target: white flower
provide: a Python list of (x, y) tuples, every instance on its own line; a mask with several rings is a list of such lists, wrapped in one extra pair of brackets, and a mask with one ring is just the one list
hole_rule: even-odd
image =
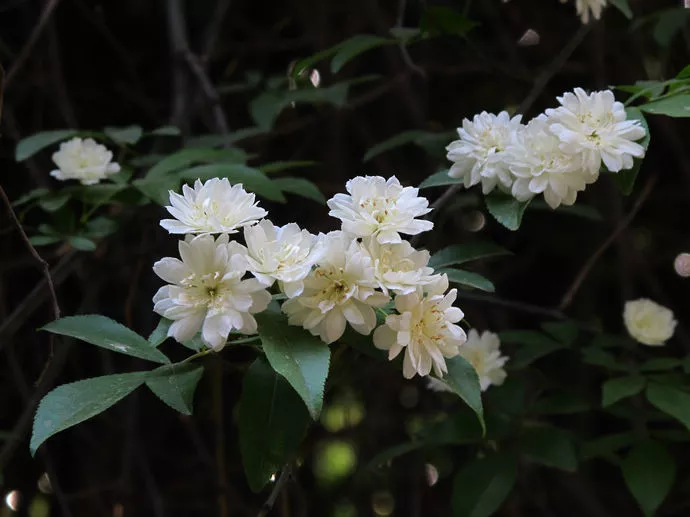
[(427, 376), (433, 369), (436, 376), (441, 377), (447, 372), (445, 359), (457, 356), (467, 337), (463, 329), (456, 324), (465, 316), (460, 309), (452, 306), (458, 292), (454, 288), (444, 295), (448, 285), (447, 276), (443, 275), (439, 281), (429, 285), (426, 297), (420, 288), (412, 294), (396, 296), (395, 307), (399, 314), (387, 316), (385, 324), (376, 329), (373, 336), (374, 345), (379, 349), (388, 350), (390, 360), (394, 359), (404, 348), (403, 374), (405, 378), (411, 378), (416, 374)]
[(160, 222), (161, 226), (173, 234), (224, 233), (237, 233), (241, 227), (252, 225), (268, 214), (255, 200), (255, 195), (244, 190), (241, 184), (231, 185), (227, 178), (213, 178), (203, 183), (197, 178), (193, 188), (183, 184), (183, 196), (170, 191), (170, 202), (172, 206), (166, 206), (167, 211), (176, 219), (165, 219)]
[(318, 245), (318, 238), (306, 230), (301, 230), (297, 224), (291, 223), (281, 227), (276, 227), (268, 220), (264, 219), (257, 225), (244, 228), (244, 235), (248, 250), (247, 261), (249, 270), (261, 283), (267, 287), (271, 286), (275, 280), (279, 281), (282, 291), (291, 298), (302, 293), (304, 287), (303, 280), (310, 272), (313, 266), (323, 253), (323, 248)]
[(361, 243), (372, 259), (375, 273), (375, 277), (382, 291), (387, 294), (389, 289), (397, 294), (408, 294), (415, 291), (418, 286), (425, 285), (435, 280), (433, 268), (427, 266), (430, 256), (427, 250), (416, 251), (409, 242), (405, 241), (395, 244), (380, 244), (375, 238), (365, 238)]
[(637, 300), (626, 302), (624, 309), (624, 322), (628, 332), (634, 339), (643, 344), (653, 346), (661, 346), (673, 335), (677, 322), (674, 318), (673, 312), (669, 309), (656, 303), (651, 300), (642, 298)]
[(381, 243), (397, 243), (402, 241), (399, 233), (415, 235), (433, 228), (433, 222), (414, 219), (431, 211), (426, 198), (418, 197), (418, 188), (402, 187), (395, 175), (387, 180), (379, 176), (359, 176), (346, 182), (346, 188), (350, 195), (339, 193), (329, 200), (330, 215), (342, 220), (342, 230), (358, 237), (374, 236)]
[(457, 129), (460, 139), (451, 143), (447, 147), (447, 159), (454, 162), (449, 171), (450, 177), (463, 179), (465, 189), (481, 182), (483, 194), (488, 194), (499, 184), (508, 188), (512, 185), (512, 180), (507, 164), (504, 159), (504, 152), (514, 133), (522, 127), (520, 114), (511, 119), (505, 110), (496, 115), (485, 112), (475, 115), (472, 121), (464, 119), (461, 128)]
[(242, 280), (247, 268), (244, 247), (234, 242), (229, 243), (227, 234), (220, 235), (216, 240), (209, 234), (186, 239), (178, 244), (181, 259), (166, 257), (155, 263), (153, 269), (158, 276), (171, 284), (160, 288), (154, 297), (154, 311), (166, 318), (174, 320), (167, 334), (180, 342), (189, 341), (200, 329), (202, 341), (215, 350), (222, 349), (231, 330), (235, 329), (244, 334), (253, 334), (257, 332), (257, 324), (252, 314), (264, 311), (272, 297), (257, 279)]
[(120, 172), (120, 165), (112, 161), (114, 154), (104, 146), (89, 138), (82, 140), (78, 136), (68, 141), (61, 143), (59, 150), (52, 155), (52, 160), (59, 167), (49, 174), (59, 180), (77, 179), (84, 185), (89, 185), (98, 183), (109, 175)]
[(460, 349), (460, 354), (467, 362), (471, 364), (477, 373), (479, 378), (481, 391), (485, 391), (492, 385), (502, 385), (506, 377), (506, 373), (503, 367), (509, 358), (501, 355), (500, 348), (500, 340), (496, 334), (485, 330), (481, 335), (474, 329), (471, 329), (468, 334), (467, 342)]
[(645, 137), (646, 131), (638, 120), (626, 120), (627, 116), (623, 104), (616, 101), (613, 93), (609, 90), (594, 92), (588, 95), (582, 88), (576, 88), (573, 94), (569, 92), (558, 98), (561, 107), (545, 110), (550, 129), (561, 141), (561, 149), (570, 154), (582, 154), (585, 167), (594, 175), (598, 173), (602, 160), (610, 172), (633, 168), (633, 157), (640, 158), (645, 154), (644, 148), (635, 141)]
[(586, 184), (593, 182), (596, 177), (583, 169), (582, 157), (578, 154), (567, 154), (561, 148), (561, 141), (550, 130), (545, 120), (541, 117), (532, 120), (523, 130), (515, 133), (505, 153), (511, 171), (515, 177), (511, 190), (512, 195), (520, 201), (526, 201), (539, 194), (543, 194), (545, 200), (551, 208), (557, 208), (560, 204), (571, 205), (576, 201), (577, 192), (585, 189)]
[(332, 343), (343, 335), (347, 321), (359, 333), (367, 335), (376, 327), (376, 315), (373, 307), (382, 307), (390, 300), (388, 296), (375, 290), (377, 285), (371, 260), (355, 239), (337, 230), (324, 236), (324, 245), (325, 253), (315, 269), (304, 279), (304, 290), (302, 294), (285, 302), (281, 309), (288, 315), (290, 324), (302, 326), (314, 335), (318, 335), (325, 343)]
[[(597, 20), (601, 18), (602, 11), (607, 4), (607, 0), (575, 0), (577, 14), (579, 15), (583, 24), (589, 23), (590, 18), (590, 10), (593, 17)], [(564, 3), (568, 0), (561, 0), (561, 3)]]

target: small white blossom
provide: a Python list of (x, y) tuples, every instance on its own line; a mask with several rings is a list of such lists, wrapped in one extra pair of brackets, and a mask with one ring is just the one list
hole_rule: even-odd
[(288, 316), (289, 324), (302, 326), (314, 335), (318, 335), (328, 345), (341, 337), (348, 322), (359, 333), (369, 335), (376, 325), (376, 315), (373, 307), (382, 307), (390, 300), (388, 296), (375, 290), (377, 286), (371, 259), (355, 239), (337, 230), (324, 236), (325, 253), (314, 270), (304, 280), (304, 289), (302, 294), (288, 300), (282, 305), (282, 309)]
[(154, 311), (166, 318), (174, 320), (167, 334), (180, 342), (189, 341), (200, 329), (203, 342), (215, 350), (222, 349), (231, 331), (235, 329), (244, 334), (253, 334), (257, 332), (257, 324), (252, 314), (264, 311), (272, 297), (257, 279), (242, 280), (247, 268), (244, 247), (234, 242), (230, 243), (227, 234), (220, 235), (215, 241), (212, 235), (205, 234), (179, 242), (179, 252), (182, 260), (166, 257), (155, 263), (153, 269), (158, 276), (171, 285), (162, 286), (154, 297)]
[[(599, 20), (601, 17), (603, 9), (607, 6), (607, 0), (575, 0), (575, 5), (577, 13), (580, 17), (583, 24), (587, 24), (590, 19), (590, 11), (595, 20)], [(568, 0), (561, 0), (561, 3), (564, 3)]]
[(160, 222), (161, 226), (173, 234), (228, 233), (237, 233), (241, 227), (252, 225), (267, 215), (266, 211), (258, 206), (253, 193), (246, 192), (241, 184), (231, 185), (227, 178), (213, 178), (203, 183), (197, 178), (193, 188), (183, 184), (183, 195), (170, 191), (170, 206), (165, 207), (175, 219), (165, 219)]
[(463, 179), (464, 187), (468, 188), (481, 182), (483, 194), (488, 194), (498, 185), (508, 189), (511, 185), (512, 179), (505, 158), (504, 152), (514, 133), (522, 127), (520, 114), (512, 118), (505, 110), (496, 115), (485, 112), (475, 115), (472, 121), (464, 119), (461, 128), (457, 129), (460, 139), (452, 142), (447, 147), (447, 159), (454, 162), (449, 171), (450, 177)]
[(487, 331), (480, 334), (474, 329), (470, 329), (467, 341), (460, 349), (460, 355), (471, 364), (477, 373), (479, 378), (481, 391), (485, 391), (492, 385), (502, 385), (506, 377), (504, 366), (508, 359), (506, 356), (502, 356), (500, 350), (500, 341), (498, 336), (494, 333)]
[(375, 273), (375, 277), (382, 291), (387, 294), (389, 290), (397, 294), (408, 294), (415, 291), (417, 287), (428, 284), (435, 279), (433, 268), (427, 266), (430, 256), (429, 252), (425, 250), (416, 250), (407, 240), (396, 244), (380, 244), (375, 238), (365, 238), (361, 243), (372, 259)]
[(677, 322), (671, 310), (658, 304), (651, 300), (642, 298), (637, 300), (626, 302), (624, 309), (624, 322), (628, 332), (634, 339), (643, 344), (653, 346), (660, 346), (673, 336)]
[(465, 316), (460, 309), (452, 306), (457, 296), (457, 290), (453, 289), (444, 294), (448, 287), (447, 275), (442, 275), (440, 280), (429, 285), (425, 296), (421, 288), (410, 294), (396, 296), (395, 307), (399, 314), (387, 316), (385, 324), (376, 329), (373, 336), (374, 345), (379, 349), (388, 350), (390, 360), (394, 359), (405, 349), (403, 365), (403, 374), (405, 378), (411, 378), (418, 374), (422, 376), (429, 375), (432, 369), (437, 377), (442, 377), (448, 370), (444, 359), (457, 356), (467, 337), (463, 329), (455, 324)]
[(601, 166), (602, 160), (610, 172), (633, 168), (633, 158), (642, 158), (645, 153), (644, 147), (634, 141), (644, 138), (646, 131), (638, 120), (626, 120), (627, 116), (623, 104), (615, 100), (614, 94), (609, 90), (594, 92), (588, 95), (582, 88), (576, 88), (573, 93), (569, 92), (558, 98), (561, 106), (554, 109), (547, 109), (545, 113), (550, 130), (561, 140), (561, 148), (565, 153), (582, 155), (585, 168), (596, 176)]
[(96, 184), (110, 175), (121, 171), (118, 163), (112, 162), (113, 153), (104, 146), (89, 138), (82, 140), (78, 136), (68, 141), (61, 143), (59, 150), (52, 155), (52, 160), (59, 167), (49, 174), (61, 181), (73, 179), (79, 180), (81, 184), (86, 185)]
[(360, 176), (347, 181), (346, 186), (349, 195), (339, 193), (329, 200), (330, 215), (342, 220), (342, 230), (358, 237), (374, 236), (380, 243), (398, 243), (402, 240), (399, 234), (415, 235), (433, 228), (433, 222), (415, 219), (430, 212), (427, 198), (418, 197), (418, 188), (403, 187), (395, 176), (388, 179), (378, 176)]
[(586, 185), (594, 181), (597, 177), (583, 170), (583, 162), (580, 154), (566, 154), (561, 148), (561, 141), (550, 130), (544, 118), (535, 118), (523, 130), (515, 133), (505, 153), (512, 173), (515, 177), (511, 190), (512, 195), (520, 201), (526, 201), (539, 194), (543, 194), (545, 201), (553, 210), (561, 204), (571, 205), (576, 201), (577, 192), (584, 190)]
[(318, 245), (318, 238), (306, 230), (301, 230), (297, 224), (291, 223), (281, 227), (276, 227), (268, 220), (264, 219), (257, 225), (244, 228), (244, 235), (248, 250), (247, 261), (249, 270), (264, 286), (269, 287), (278, 279), (282, 291), (291, 298), (302, 293), (304, 286), (303, 280), (310, 272), (313, 266), (323, 253), (323, 248)]

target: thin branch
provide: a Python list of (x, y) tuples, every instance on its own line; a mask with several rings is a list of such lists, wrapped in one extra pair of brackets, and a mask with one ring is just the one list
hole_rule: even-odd
[(650, 194), (658, 179), (658, 174), (653, 174), (647, 183), (630, 211), (609, 236), (589, 258), (575, 277), (572, 283), (562, 298), (558, 308), (562, 311), (566, 309), (571, 303), (575, 295), (591, 271), (603, 254), (623, 231), (628, 227)]
[(202, 49), (201, 59), (205, 66), (209, 62), (222, 28), (225, 17), (231, 3), (231, 0), (218, 0), (213, 16), (210, 21), (205, 35), (203, 48)]
[[(404, 42), (400, 42), (399, 46), (402, 58), (406, 65), (413, 71), (426, 79), (426, 74), (425, 70), (415, 63), (412, 59)], [(399, 0), (398, 7), (398, 11), (396, 24), (395, 28), (402, 28), (403, 26), (405, 13), (407, 4), (407, 0)]]
[(529, 314), (548, 317), (559, 320), (568, 319), (561, 311), (554, 309), (539, 306), (523, 302), (503, 299), (493, 295), (486, 295), (469, 291), (459, 290), (456, 297), (460, 300), (463, 300), (501, 307)]
[(222, 134), (227, 135), (229, 131), (227, 120), (221, 106), (219, 94), (209, 78), (200, 59), (188, 49), (184, 49), (181, 54), (185, 61), (188, 65), (190, 70), (198, 82), (207, 100), (211, 106), (216, 128)]
[(5, 81), (5, 88), (7, 88), (24, 64), (50, 18), (53, 12), (61, 0), (48, 0), (42, 12), (38, 22), (34, 28), (27, 42), (24, 46), (8, 71)]
[(291, 464), (286, 464), (283, 469), (271, 492), (271, 493), (266, 501), (262, 506), (257, 516), (258, 517), (265, 517), (268, 515), (292, 474), (292, 468)]
[(0, 184), (0, 196), (7, 207), (8, 213), (26, 247), (34, 258), (40, 265), (51, 295), (53, 314), (55, 319), (60, 318), (60, 309), (55, 289), (51, 275), (49, 264), (43, 259), (31, 243), (13, 209), (11, 202), (2, 186)]

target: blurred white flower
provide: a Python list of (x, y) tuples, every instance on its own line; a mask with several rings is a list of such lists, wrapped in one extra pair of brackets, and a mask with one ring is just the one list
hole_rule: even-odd
[(282, 309), (288, 316), (290, 324), (302, 326), (328, 344), (340, 338), (345, 330), (346, 323), (350, 323), (354, 330), (367, 336), (376, 327), (376, 315), (373, 307), (383, 307), (390, 298), (386, 295), (375, 290), (377, 286), (371, 259), (355, 239), (342, 232), (338, 231), (330, 233), (323, 237), (325, 253), (314, 270), (304, 279), (304, 289), (302, 294), (284, 302)]
[(437, 392), (445, 392), (454, 393), (453, 389), (445, 382), (437, 378), (432, 376), (427, 376), (427, 388), (432, 391)]
[(411, 378), (418, 374), (422, 376), (429, 375), (432, 369), (437, 377), (442, 377), (448, 370), (444, 359), (457, 356), (467, 337), (463, 329), (455, 324), (465, 316), (460, 309), (452, 306), (457, 296), (457, 290), (453, 289), (444, 294), (448, 287), (447, 275), (442, 275), (439, 281), (429, 284), (425, 295), (420, 287), (416, 292), (395, 297), (395, 308), (399, 314), (387, 316), (385, 324), (377, 328), (373, 336), (374, 345), (379, 349), (388, 350), (389, 360), (395, 359), (404, 349), (403, 374), (405, 378)]
[(562, 151), (571, 154), (582, 154), (584, 167), (596, 176), (603, 162), (611, 173), (632, 168), (634, 157), (641, 158), (645, 153), (644, 147), (634, 141), (644, 138), (646, 131), (638, 120), (626, 120), (627, 116), (623, 104), (616, 101), (613, 93), (609, 90), (594, 92), (588, 95), (582, 88), (576, 88), (573, 93), (569, 92), (558, 98), (561, 106), (554, 109), (547, 109), (545, 113), (550, 130), (560, 139)]
[(502, 356), (500, 350), (500, 341), (498, 336), (494, 333), (487, 331), (480, 334), (474, 329), (471, 329), (468, 334), (467, 342), (460, 349), (460, 355), (472, 365), (476, 371), (478, 375), (480, 383), (481, 391), (485, 391), (492, 385), (502, 385), (506, 377), (504, 366), (508, 359), (506, 356)]
[(265, 219), (256, 225), (244, 228), (244, 235), (248, 250), (247, 261), (249, 270), (264, 286), (269, 287), (278, 279), (282, 291), (291, 298), (302, 293), (304, 287), (303, 280), (310, 272), (313, 266), (323, 253), (323, 248), (318, 245), (318, 238), (306, 230), (301, 230), (297, 224), (291, 223), (281, 227), (274, 226), (269, 220)]
[(653, 346), (660, 346), (673, 336), (677, 322), (671, 310), (658, 304), (651, 300), (642, 298), (637, 300), (625, 302), (624, 311), (624, 322), (628, 332), (634, 339), (643, 344)]
[(682, 277), (686, 277), (690, 276), (690, 253), (680, 253), (674, 261), (674, 268), (677, 274)]
[(252, 225), (268, 214), (255, 200), (255, 195), (244, 190), (242, 184), (231, 185), (227, 179), (212, 178), (203, 183), (197, 178), (193, 188), (183, 184), (183, 195), (170, 191), (170, 206), (165, 207), (175, 219), (165, 219), (160, 222), (161, 226), (173, 234), (226, 233), (237, 233), (241, 227)]
[(540, 117), (532, 120), (523, 130), (515, 133), (505, 153), (506, 159), (515, 178), (511, 190), (512, 195), (520, 201), (526, 201), (539, 194), (543, 194), (545, 201), (553, 210), (561, 204), (571, 205), (576, 201), (577, 192), (584, 190), (586, 185), (594, 181), (596, 177), (583, 170), (582, 155), (565, 153), (561, 148), (559, 138), (552, 133), (544, 119)]
[(84, 185), (89, 185), (98, 183), (109, 175), (119, 172), (120, 168), (119, 163), (112, 162), (113, 153), (104, 146), (89, 138), (82, 140), (78, 136), (68, 141), (61, 143), (59, 150), (52, 155), (52, 160), (59, 167), (49, 174), (59, 180), (77, 179)]
[(498, 184), (509, 189), (513, 181), (504, 158), (504, 152), (511, 139), (514, 132), (519, 131), (522, 126), (521, 121), (521, 114), (511, 118), (505, 110), (496, 115), (485, 112), (475, 115), (472, 121), (464, 119), (461, 128), (457, 129), (460, 139), (452, 142), (447, 146), (447, 159), (454, 162), (448, 173), (450, 177), (463, 179), (464, 187), (468, 188), (481, 182), (483, 194), (489, 194)]
[(430, 256), (429, 252), (425, 250), (416, 250), (407, 240), (396, 244), (380, 244), (375, 238), (365, 238), (361, 243), (372, 259), (376, 279), (383, 292), (387, 294), (389, 289), (397, 294), (408, 294), (415, 291), (418, 286), (426, 285), (434, 280), (434, 269), (427, 266)]
[(358, 237), (374, 236), (381, 244), (402, 242), (399, 233), (415, 235), (433, 228), (433, 222), (414, 219), (431, 211), (426, 198), (418, 196), (418, 188), (402, 187), (395, 175), (388, 179), (378, 176), (358, 176), (346, 182), (346, 189), (350, 195), (339, 193), (329, 200), (330, 215), (342, 220), (342, 230)]
[[(590, 18), (590, 11), (595, 20), (600, 19), (604, 8), (607, 4), (607, 0), (575, 0), (575, 5), (577, 13), (580, 17), (583, 24), (589, 23)], [(568, 0), (561, 0), (561, 3), (564, 3)]]
[(235, 329), (244, 334), (253, 334), (257, 332), (257, 324), (252, 314), (264, 311), (272, 297), (257, 279), (242, 280), (247, 268), (244, 247), (234, 242), (230, 243), (227, 233), (220, 235), (216, 240), (209, 234), (194, 237), (188, 236), (187, 240), (179, 242), (179, 252), (182, 260), (166, 257), (155, 263), (153, 269), (159, 277), (170, 284), (160, 288), (154, 297), (154, 311), (166, 318), (174, 320), (167, 334), (180, 342), (189, 341), (200, 329), (203, 342), (215, 350), (223, 349), (231, 330)]

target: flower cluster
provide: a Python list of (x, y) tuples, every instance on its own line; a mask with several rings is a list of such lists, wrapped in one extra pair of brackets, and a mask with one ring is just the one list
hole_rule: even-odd
[[(328, 344), (340, 339), (348, 326), (360, 334), (373, 336), (375, 346), (388, 351), (391, 360), (404, 351), (403, 373), (406, 378), (428, 375), (432, 370), (440, 378), (447, 370), (445, 359), (457, 356), (468, 337), (458, 324), (464, 313), (452, 305), (458, 292), (449, 289), (447, 276), (436, 274), (429, 265), (429, 252), (414, 249), (401, 235), (415, 235), (433, 228), (433, 223), (419, 218), (431, 210), (426, 199), (418, 196), (418, 189), (402, 186), (397, 178), (355, 177), (346, 184), (347, 194), (338, 194), (328, 201), (329, 214), (341, 220), (341, 229), (325, 234), (314, 235), (293, 223), (278, 227), (265, 218), (268, 214), (241, 185), (230, 185), (227, 180), (213, 179), (184, 187), (182, 195), (170, 192), (171, 206), (166, 207), (173, 219), (162, 220), (161, 225), (171, 233), (186, 235), (179, 245), (180, 258), (165, 257), (154, 265), (154, 272), (167, 283), (154, 296), (154, 311), (173, 321), (167, 333), (182, 343), (199, 333), (203, 342), (215, 350), (223, 349), (231, 332), (250, 334), (257, 333), (257, 323), (253, 315), (266, 309), (272, 298), (268, 288), (278, 289), (288, 299), (281, 305), (289, 324), (301, 326)], [(244, 244), (229, 239), (243, 228)], [(386, 315), (385, 322), (377, 327), (377, 310)], [(396, 308), (389, 314), (382, 309), (391, 304)]]
[(52, 155), (53, 162), (57, 165), (58, 169), (53, 170), (50, 174), (57, 179), (63, 181), (73, 179), (79, 180), (82, 185), (89, 185), (98, 183), (109, 175), (114, 174), (120, 171), (119, 163), (112, 162), (113, 153), (104, 146), (89, 138), (83, 140), (77, 136), (68, 141), (61, 143), (59, 150)]
[(528, 201), (540, 193), (551, 208), (574, 204), (578, 193), (597, 180), (602, 164), (613, 174), (633, 167), (633, 159), (644, 157), (645, 148), (636, 142), (645, 136), (646, 130), (638, 120), (628, 120), (623, 104), (615, 100), (613, 93), (609, 90), (588, 94), (580, 87), (557, 98), (561, 106), (546, 111), (524, 125), (519, 115), (511, 119), (506, 111), (495, 115), (484, 112), (474, 116), (472, 121), (465, 119), (458, 131), (460, 139), (447, 146), (447, 158), (453, 162), (448, 176), (461, 179), (466, 189), (481, 182), (483, 193), (487, 194), (496, 188), (510, 194), (520, 201)]

